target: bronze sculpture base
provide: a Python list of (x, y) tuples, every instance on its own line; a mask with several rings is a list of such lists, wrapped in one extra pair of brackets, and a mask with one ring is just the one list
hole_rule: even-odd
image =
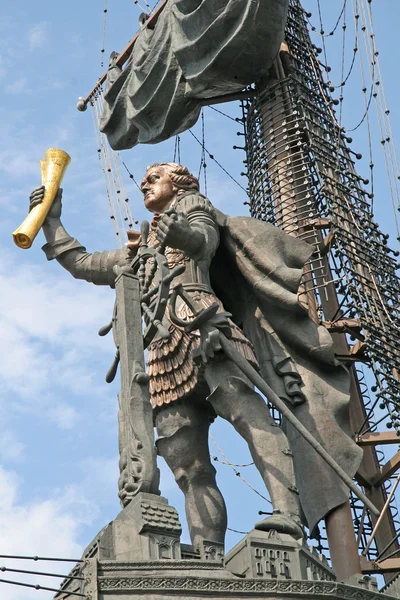
[(327, 596), (333, 599), (376, 600), (382, 595), (377, 593), (376, 580), (360, 576), (351, 581), (351, 585), (335, 581), (335, 576), (325, 557), (290, 535), (273, 531), (250, 531), (224, 558), (222, 546), (206, 540), (199, 551), (179, 542), (181, 530), (177, 513), (163, 497), (141, 493), (117, 517), (99, 533), (84, 552), (82, 559), (70, 573), (71, 578), (65, 579), (55, 597), (59, 600), (71, 594), (91, 600), (128, 600), (135, 598), (150, 600), (176, 600), (213, 598), (223, 600), (234, 598), (250, 598), (257, 600), (272, 598), (287, 600), (302, 597), (318, 600)]

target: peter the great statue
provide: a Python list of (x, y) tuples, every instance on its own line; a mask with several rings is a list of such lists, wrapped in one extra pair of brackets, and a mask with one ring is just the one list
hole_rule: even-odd
[[(196, 304), (206, 309), (216, 303), (233, 346), (259, 372), (275, 393), (350, 477), (355, 474), (363, 453), (351, 439), (348, 414), (349, 394), (349, 373), (335, 361), (332, 340), (328, 332), (313, 322), (298, 301), (298, 290), (303, 268), (312, 253), (313, 247), (267, 223), (246, 217), (229, 217), (219, 212), (199, 190), (199, 181), (184, 167), (175, 163), (162, 163), (149, 166), (141, 184), (145, 206), (153, 214), (147, 243), (149, 247), (162, 248), (171, 270), (180, 265), (180, 273), (174, 281)], [(303, 537), (303, 523), (313, 532), (318, 522), (348, 500), (349, 489), (290, 423), (276, 424), (264, 399), (257, 393), (241, 369), (220, 350), (209, 360), (193, 360), (201, 343), (199, 330), (190, 331), (173, 319), (168, 304), (161, 324), (169, 336), (156, 336), (150, 344), (147, 365), (151, 401), (158, 438), (156, 444), (158, 452), (166, 461), (185, 496), (187, 518), (193, 545), (198, 546), (203, 539), (223, 543), (227, 524), (225, 503), (216, 483), (215, 470), (210, 460), (208, 438), (210, 424), (218, 415), (230, 422), (247, 443), (255, 464), (268, 490), (273, 506), (273, 515), (257, 523), (256, 528), (288, 533), (299, 539)], [(140, 233), (129, 231), (126, 249), (90, 253), (66, 232), (61, 222), (61, 195), (60, 191), (43, 225), (47, 242), (43, 248), (48, 260), (55, 259), (76, 278), (113, 287), (118, 267), (128, 268), (140, 250)], [(180, 323), (189, 323), (195, 316), (180, 295), (174, 309)], [(44, 186), (31, 193), (31, 207), (43, 201)]]

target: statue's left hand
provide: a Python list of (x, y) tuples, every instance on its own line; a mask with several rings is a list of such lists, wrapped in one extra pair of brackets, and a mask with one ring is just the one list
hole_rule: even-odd
[[(54, 219), (60, 219), (62, 210), (62, 195), (63, 191), (60, 187), (52, 205), (47, 215), (46, 220), (53, 218)], [(43, 185), (34, 189), (31, 194), (29, 199), (30, 201), (29, 212), (36, 206), (40, 204), (43, 200), (45, 193), (45, 186)]]
[(141, 236), (140, 232), (132, 230), (127, 230), (127, 232), (128, 242), (124, 243), (130, 253), (134, 256), (135, 256), (138, 250), (139, 246), (141, 242)]
[(174, 210), (164, 213), (159, 221), (157, 229), (157, 236), (159, 241), (166, 246), (169, 246), (173, 248), (185, 249), (190, 240), (193, 236), (194, 232), (186, 218)]

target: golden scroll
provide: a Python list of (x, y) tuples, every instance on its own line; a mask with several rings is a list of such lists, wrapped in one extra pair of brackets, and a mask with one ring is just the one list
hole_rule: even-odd
[(49, 148), (45, 154), (45, 159), (40, 160), (42, 179), (42, 183), (45, 187), (45, 191), (43, 201), (34, 207), (20, 226), (13, 234), (14, 241), (17, 246), (24, 249), (30, 248), (35, 238), (43, 224), (52, 205), (56, 196), (66, 170), (71, 160), (70, 156), (62, 150), (55, 148)]

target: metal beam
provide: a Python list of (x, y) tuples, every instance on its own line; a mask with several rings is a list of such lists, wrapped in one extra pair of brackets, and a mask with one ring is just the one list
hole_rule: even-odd
[(372, 432), (360, 435), (356, 435), (355, 438), (356, 443), (362, 447), (369, 446), (381, 445), (396, 444), (400, 444), (400, 438), (396, 432), (390, 431), (392, 432)]
[(308, 219), (304, 220), (303, 226), (305, 230), (311, 230), (315, 228), (318, 229), (324, 229), (328, 228), (332, 226), (332, 222), (330, 219), (324, 218), (313, 218), (312, 220)]
[(357, 337), (360, 339), (365, 339), (361, 335), (361, 323), (359, 319), (353, 318), (343, 318), (333, 321), (323, 321), (322, 324), (330, 333), (348, 333)]
[(392, 558), (384, 560), (380, 562), (370, 561), (361, 556), (361, 563), (362, 573), (369, 574), (381, 574), (395, 572), (400, 572), (400, 558)]
[(322, 256), (324, 256), (330, 252), (334, 241), (335, 239), (335, 232), (336, 231), (332, 230), (325, 236), (320, 244), (320, 252)]
[(212, 105), (225, 103), (235, 101), (254, 98), (256, 94), (255, 90), (248, 89), (244, 91), (233, 93), (227, 94), (220, 96), (199, 99), (199, 103), (203, 106), (212, 106)]
[(386, 481), (399, 469), (400, 465), (400, 450), (371, 478), (371, 483), (376, 487), (380, 486)]

